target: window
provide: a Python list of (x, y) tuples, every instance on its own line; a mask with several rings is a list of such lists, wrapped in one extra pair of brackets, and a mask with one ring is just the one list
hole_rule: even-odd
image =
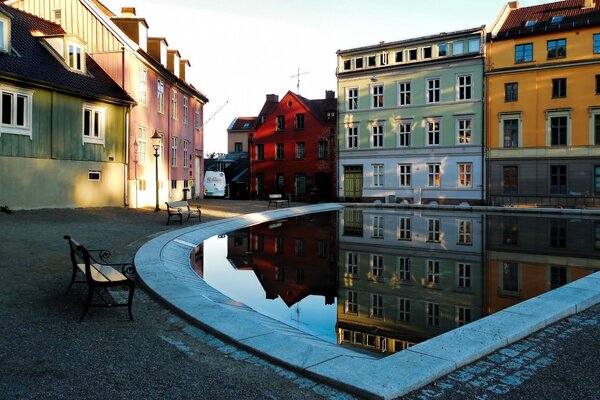
[(422, 50), (422, 59), (431, 59), (432, 57), (433, 52), (432, 51), (432, 47), (430, 46), (426, 47), (424, 47), (420, 50)]
[(351, 68), (351, 60), (347, 59), (349, 60), (344, 60), (343, 62), (344, 70), (350, 70)]
[(138, 130), (138, 140), (137, 144), (138, 150), (138, 162), (141, 164), (145, 164), (147, 160), (147, 129), (144, 127), (139, 127)]
[(296, 145), (296, 159), (304, 159), (305, 157), (305, 143), (303, 142), (297, 142)]
[(427, 260), (427, 283), (431, 285), (438, 285), (440, 282), (440, 265), (438, 260)]
[(398, 260), (398, 279), (403, 282), (410, 282), (411, 280), (411, 259), (408, 257), (400, 257), (396, 260)]
[(551, 146), (562, 146), (567, 145), (568, 137), (567, 116), (556, 116), (554, 117), (550, 117), (550, 142)]
[(430, 145), (439, 145), (440, 143), (440, 122), (438, 121), (427, 121), (427, 144)]
[(264, 144), (257, 144), (255, 148), (255, 150), (256, 160), (260, 160), (260, 161), (264, 160)]
[(471, 144), (472, 128), (472, 119), (457, 119), (457, 140), (458, 144)]
[(440, 242), (440, 220), (438, 219), (427, 219), (427, 241), (430, 242)]
[(533, 27), (537, 24), (537, 20), (527, 20), (524, 25), (524, 27)]
[(595, 165), (594, 168), (594, 193), (596, 194), (600, 194), (600, 165)]
[(347, 148), (350, 149), (358, 148), (358, 126), (349, 126), (345, 129), (347, 129)]
[(235, 142), (234, 145), (234, 152), (242, 152), (243, 150), (243, 146), (242, 142)]
[(371, 87), (372, 102), (371, 105), (372, 108), (382, 108), (383, 106), (383, 85), (375, 85)]
[[(83, 143), (105, 144), (105, 136), (104, 132), (105, 128), (105, 109), (96, 107), (88, 104), (84, 104), (83, 111)], [(4, 102), (4, 92), (3, 94), (3, 104)], [(4, 109), (3, 111), (3, 118), (4, 116)]]
[(378, 294), (372, 294), (371, 297), (371, 302), (370, 317), (377, 318), (383, 318), (383, 296)]
[(283, 115), (279, 115), (277, 116), (276, 117), (276, 131), (281, 131), (285, 130), (285, 116)]
[(410, 307), (411, 303), (409, 299), (402, 298), (398, 298), (398, 313), (397, 320), (403, 322), (409, 322), (410, 320)]
[(559, 78), (557, 79), (552, 79), (552, 98), (563, 98), (567, 96), (567, 79), (565, 78)]
[[(284, 238), (280, 236), (279, 236), (275, 238), (274, 247), (275, 253), (278, 254), (284, 254)], [(283, 277), (283, 274), (280, 275)], [(277, 266), (276, 269), (278, 269)], [(283, 270), (280, 271), (283, 272)]]
[(567, 165), (550, 165), (550, 194), (567, 194)]
[(32, 133), (32, 128), (31, 124), (32, 118), (32, 103), (33, 91), (7, 87), (3, 85), (0, 88), (2, 105), (0, 110), (1, 114), (2, 133), (25, 135), (31, 137)]
[(427, 95), (426, 100), (427, 103), (436, 103), (440, 102), (440, 78), (434, 78), (432, 79), (426, 79), (426, 91)]
[(458, 163), (458, 187), (463, 188), (472, 188), (472, 163)]
[(375, 148), (383, 147), (383, 125), (373, 125), (372, 130), (372, 147)]
[(519, 124), (521, 122), (517, 119), (502, 119), (501, 122), (502, 126), (503, 138), (503, 147), (507, 148), (514, 147), (519, 147)]
[(164, 114), (164, 83), (162, 80), (158, 80), (157, 85), (157, 111), (160, 113)]
[(519, 277), (520, 273), (518, 263), (512, 262), (503, 262), (501, 266), (502, 267), (501, 274), (501, 279), (502, 285), (501, 289), (504, 294), (518, 295), (519, 289)]
[(400, 187), (411, 187), (411, 164), (398, 164), (398, 168), (399, 184)]
[(300, 113), (295, 115), (295, 128), (298, 129), (304, 129), (304, 113)]
[(328, 110), (330, 111), (326, 111), (326, 122), (335, 122), (336, 120), (336, 112), (332, 110)]
[(140, 105), (147, 105), (147, 70), (142, 68), (139, 71), (139, 76), (138, 97), (138, 101)]
[(318, 144), (318, 159), (327, 159), (328, 157), (328, 143), (325, 141), (319, 141)]
[(440, 312), (440, 308), (439, 304), (427, 302), (426, 305), (427, 323), (429, 326), (438, 327), (439, 325)]
[(471, 53), (475, 53), (480, 51), (480, 39), (478, 38), (473, 38), (468, 40), (468, 52)]
[(458, 220), (458, 244), (463, 245), (472, 245), (472, 222), (468, 220)]
[(502, 193), (505, 194), (518, 194), (518, 166), (503, 166), (503, 170)]
[(596, 54), (600, 54), (600, 34), (594, 34), (593, 37), (593, 53)]
[(409, 217), (400, 217), (399, 221), (398, 234), (398, 240), (411, 240), (411, 218)]
[(409, 49), (408, 52), (408, 61), (417, 61), (418, 55), (417, 49)]
[(428, 172), (428, 186), (431, 187), (440, 187), (441, 185), (441, 165), (437, 163), (435, 164), (427, 164)]
[(196, 129), (200, 129), (201, 125), (200, 104), (195, 104), (194, 118), (195, 128)]
[(383, 187), (384, 185), (384, 165), (382, 164), (374, 164), (376, 165), (372, 165), (373, 175), (373, 186), (376, 187)]
[(279, 143), (275, 144), (275, 159), (278, 160), (283, 160), (284, 158), (284, 144), (282, 143)]
[(283, 192), (285, 189), (285, 181), (284, 174), (282, 173), (276, 173), (276, 189), (278, 193), (283, 193)]
[(138, 190), (142, 191), (146, 191), (147, 187), (147, 181), (144, 179), (140, 179), (138, 182)]
[(372, 219), (372, 237), (375, 238), (383, 239), (384, 237), (384, 221), (383, 216), (373, 216)]
[(558, 39), (556, 40), (551, 40), (547, 41), (547, 59), (549, 60), (553, 59), (566, 58), (566, 39)]
[(567, 283), (567, 268), (563, 267), (550, 267), (550, 289), (552, 290), (564, 285)]
[(403, 51), (399, 51), (395, 53), (395, 62), (398, 63), (402, 63), (403, 61)]
[(399, 82), (398, 85), (398, 105), (402, 106), (405, 105), (410, 105), (411, 103), (411, 82)]
[(472, 320), (472, 312), (471, 308), (461, 307), (459, 306), (456, 308), (457, 312), (456, 319), (456, 323), (457, 327), (460, 327), (465, 325), (471, 322)]
[(176, 167), (177, 165), (177, 137), (174, 137), (174, 135), (171, 139), (171, 165), (172, 167)]
[(528, 43), (515, 46), (515, 63), (532, 62), (533, 60), (533, 43)]
[(346, 255), (346, 261), (345, 272), (350, 275), (355, 276), (359, 275), (358, 274), (358, 253), (356, 252), (347, 252)]
[(257, 195), (265, 194), (264, 193), (264, 174), (260, 173), (258, 173), (256, 174), (255, 183), (255, 188)]
[(600, 75), (596, 75), (595, 78), (595, 93), (596, 95), (600, 95)]
[(505, 83), (505, 102), (511, 102), (518, 101), (518, 83), (514, 82), (510, 82), (512, 83)]
[(383, 279), (383, 256), (378, 254), (371, 254), (371, 274), (374, 278), (379, 279)]
[(354, 59), (354, 63), (355, 69), (362, 69), (364, 65), (364, 60), (361, 56), (360, 58), (356, 58)]
[(346, 300), (345, 305), (345, 313), (350, 314), (358, 314), (358, 292), (354, 291), (348, 291)]
[(372, 55), (367, 57), (367, 66), (370, 67), (375, 67), (376, 65), (376, 56)]
[(183, 121), (186, 126), (189, 122), (189, 97), (184, 95), (183, 98)]
[(10, 50), (10, 38), (9, 33), (11, 30), (10, 23), (10, 19), (6, 18), (0, 16), (0, 50), (7, 52), (11, 51)]
[(190, 142), (186, 140), (184, 140), (183, 143), (183, 166), (184, 168), (188, 168), (190, 167), (190, 163), (189, 146)]
[(567, 238), (567, 220), (552, 219), (550, 222), (550, 247), (557, 248), (566, 248)]
[(438, 57), (443, 57), (447, 56), (448, 49), (448, 45), (445, 43), (438, 45)]
[(502, 217), (502, 244), (509, 245), (518, 245), (518, 219), (514, 217)]
[(596, 145), (600, 145), (600, 113), (596, 113), (592, 115), (593, 117), (592, 124), (593, 122), (592, 130), (593, 128), (593, 138), (594, 142), (592, 142)]
[(465, 263), (458, 263), (457, 266), (458, 271), (457, 272), (457, 287), (463, 289), (467, 289), (471, 288), (471, 264)]
[(462, 55), (464, 52), (464, 42), (460, 41), (456, 41), (458, 42), (454, 42), (452, 46), (453, 51), (453, 55)]
[(358, 108), (358, 88), (349, 88), (347, 91), (347, 110), (357, 110)]
[(88, 170), (88, 180), (91, 181), (100, 182), (101, 180), (102, 172), (97, 170)]
[(303, 173), (297, 173), (295, 176), (295, 194), (297, 195), (301, 195), (306, 194), (307, 190), (306, 189), (306, 175)]
[(472, 75), (459, 75), (457, 78), (457, 100), (468, 100), (472, 99)]
[(398, 147), (409, 147), (411, 143), (411, 123), (410, 121), (408, 122), (400, 122), (397, 127), (398, 131)]
[(176, 89), (171, 89), (171, 112), (172, 118), (173, 120), (177, 120), (177, 98), (178, 94)]
[(67, 47), (68, 52), (67, 57), (67, 63), (69, 67), (76, 70), (81, 71), (83, 70), (83, 48), (81, 45), (68, 42)]
[(380, 54), (380, 65), (387, 65), (388, 63), (388, 53), (384, 52)]

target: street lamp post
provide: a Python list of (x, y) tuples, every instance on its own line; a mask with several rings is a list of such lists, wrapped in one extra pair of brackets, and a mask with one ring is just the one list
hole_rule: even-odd
[(162, 140), (162, 135), (156, 130), (151, 138), (154, 142), (153, 147), (154, 151), (155, 163), (155, 167), (156, 189), (156, 199), (155, 212), (160, 211), (159, 202), (159, 184), (158, 165), (158, 161), (160, 145), (160, 141)]

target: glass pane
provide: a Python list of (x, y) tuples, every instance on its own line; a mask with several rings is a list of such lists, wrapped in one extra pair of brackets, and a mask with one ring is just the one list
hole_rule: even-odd
[(17, 96), (17, 106), (16, 125), (21, 127), (25, 126), (26, 104), (26, 98), (23, 96)]
[(94, 137), (99, 137), (100, 130), (99, 127), (100, 122), (99, 120), (100, 114), (99, 112), (95, 112), (94, 115), (94, 129), (93, 133)]
[(90, 131), (91, 115), (91, 111), (89, 110), (85, 110), (84, 113), (84, 130), (83, 132), (84, 136), (90, 136)]
[(2, 96), (2, 123), (5, 124), (10, 125), (12, 122), (12, 103), (13, 95), (9, 93), (3, 93)]

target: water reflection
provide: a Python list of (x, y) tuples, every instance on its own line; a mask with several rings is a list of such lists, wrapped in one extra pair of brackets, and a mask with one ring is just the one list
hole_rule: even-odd
[(210, 239), (198, 247), (192, 257), (197, 273), (211, 285), (230, 297), (283, 322), (332, 342), (387, 354), (395, 352), (572, 281), (600, 269), (600, 219), (551, 218), (511, 215), (492, 215), (464, 212), (407, 211), (392, 209), (362, 209), (348, 208), (339, 212), (316, 214), (267, 223), (230, 233), (226, 237)]

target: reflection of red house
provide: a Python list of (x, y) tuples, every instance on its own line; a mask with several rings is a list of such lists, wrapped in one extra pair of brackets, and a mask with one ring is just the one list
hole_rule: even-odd
[(310, 100), (289, 91), (281, 100), (277, 102), (277, 96), (268, 97), (257, 123), (250, 147), (251, 177), (251, 198), (260, 198), (272, 193), (291, 194), (293, 199), (302, 201), (311, 200), (332, 200), (335, 195), (336, 170), (335, 145), (336, 113), (337, 101), (333, 91), (326, 91), (326, 99)]
[(275, 299), (279, 296), (290, 307), (310, 295), (325, 296), (325, 304), (333, 304), (335, 300), (337, 274), (335, 244), (336, 221), (329, 213), (321, 215), (306, 216), (250, 228), (250, 245), (251, 253), (244, 257), (229, 258), (235, 264), (237, 269), (253, 269), (263, 288), (268, 299)]

